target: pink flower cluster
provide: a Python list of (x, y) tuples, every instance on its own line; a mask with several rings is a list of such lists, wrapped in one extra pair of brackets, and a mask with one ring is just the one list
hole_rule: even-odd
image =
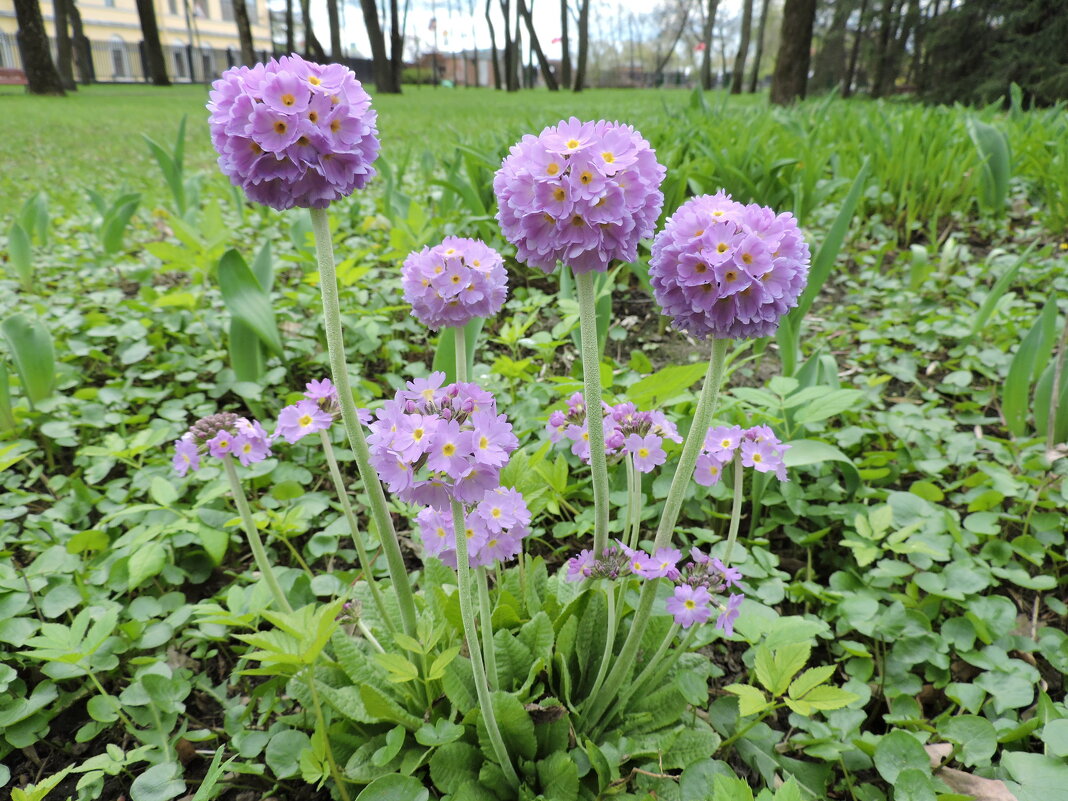
[(307, 384), (304, 399), (295, 404), (283, 408), (279, 414), (276, 430), (272, 435), (272, 440), (283, 439), (290, 444), (294, 444), (307, 435), (328, 429), (340, 412), (336, 386), (327, 378), (320, 381), (312, 381)]
[(511, 148), (493, 182), (499, 206), (498, 220), (507, 239), (517, 247), (517, 259), (550, 273), (559, 260), (571, 266), (575, 272), (605, 271), (613, 260), (635, 261), (639, 239), (652, 236), (664, 199), (659, 188), (665, 174), (648, 142), (630, 126), (606, 122), (581, 122), (575, 117), (543, 130), (539, 136), (528, 135)]
[(409, 254), (402, 267), (402, 283), (405, 300), (412, 305), (412, 314), (424, 325), (433, 329), (462, 326), (475, 317), (486, 317), (497, 314), (503, 306), (507, 292), (507, 276), (501, 255), (481, 241), (448, 236), (439, 245)]
[(443, 387), (445, 373), (437, 371), (428, 378), (411, 381), (377, 412), (368, 439), (372, 464), (389, 489), (404, 501), (446, 510), (452, 499), (473, 503), (481, 501), (486, 492), (499, 486), (499, 472), (519, 443), (506, 416), (497, 412), (494, 397), (474, 383), (455, 383)]
[(695, 466), (694, 479), (701, 486), (715, 486), (722, 477), (723, 468), (731, 462), (740, 449), (742, 467), (750, 467), (759, 472), (774, 472), (779, 481), (789, 481), (783, 456), (790, 446), (781, 442), (768, 426), (762, 425), (744, 429), (738, 426), (723, 426), (711, 428), (706, 436)]
[[(497, 561), (505, 562), (521, 553), (523, 539), (529, 535), (531, 516), (522, 494), (511, 488), (498, 487), (485, 493), (481, 500), (467, 508), (465, 523), (469, 560), (472, 567), (488, 566)], [(439, 557), (444, 563), (453, 568), (457, 566), (453, 520), (450, 511), (426, 507), (416, 517), (426, 555)]]
[(371, 166), (379, 152), (375, 113), (370, 107), (370, 98), (351, 70), (340, 64), (318, 65), (294, 54), (251, 67), (232, 67), (214, 82), (208, 105), (211, 136), (221, 170), (254, 201), (281, 210), (293, 207), (322, 208), (364, 186), (376, 173)]
[[(669, 439), (677, 443), (682, 443), (676, 426), (660, 411), (639, 411), (633, 403), (623, 402), (612, 406), (602, 403), (604, 437), (606, 454), (610, 457), (615, 456), (617, 461), (625, 455), (631, 458), (637, 470), (647, 473), (666, 461), (666, 454), (662, 447), (663, 439)], [(549, 415), (547, 426), (550, 439), (554, 444), (566, 439), (571, 442), (571, 452), (588, 463), (590, 451), (585, 401), (582, 393), (575, 393), (567, 400), (567, 411), (557, 410)]]
[(566, 581), (579, 581), (585, 578), (604, 578), (612, 580), (632, 575), (647, 579), (665, 578), (677, 584), (672, 595), (666, 602), (667, 611), (673, 615), (676, 623), (685, 628), (708, 621), (717, 609), (716, 626), (730, 636), (744, 596), (740, 593), (733, 593), (721, 604), (713, 598), (730, 588), (736, 588), (741, 579), (741, 574), (737, 569), (728, 567), (717, 558), (708, 556), (695, 547), (690, 550), (691, 561), (679, 568), (683, 556), (679, 550), (672, 548), (661, 548), (651, 555), (643, 551), (629, 548), (621, 542), (617, 542), (618, 547), (608, 547), (598, 560), (590, 550), (584, 550), (566, 563)]
[(201, 455), (205, 453), (219, 460), (229, 455), (237, 458), (244, 467), (263, 460), (271, 455), (271, 438), (259, 422), (227, 412), (222, 412), (200, 419), (180, 438), (174, 442), (173, 469), (183, 478), (190, 470), (195, 471), (201, 467)]
[(721, 191), (717, 194), (694, 197), (677, 210), (654, 240), (650, 265), (650, 276), (655, 298), (676, 327), (698, 338), (739, 339), (767, 337), (776, 331), (780, 318), (795, 306), (808, 278), (809, 250), (791, 213), (776, 214), (770, 208), (738, 203)]

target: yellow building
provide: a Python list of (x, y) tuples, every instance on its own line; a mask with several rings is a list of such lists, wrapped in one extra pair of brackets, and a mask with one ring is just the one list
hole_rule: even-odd
[[(231, 0), (154, 0), (158, 26), (168, 73), (173, 82), (210, 80), (228, 67), (240, 62), (240, 48)], [(141, 54), (142, 33), (135, 0), (75, 0), (82, 19), (84, 34), (90, 44), (93, 79), (98, 81), (133, 82), (145, 80)], [(22, 67), (16, 41), (17, 26), (13, 0), (0, 0), (0, 67)], [(260, 58), (272, 50), (267, 0), (246, 0), (255, 50)], [(54, 8), (51, 0), (40, 0), (42, 15), (55, 52), (53, 17)]]

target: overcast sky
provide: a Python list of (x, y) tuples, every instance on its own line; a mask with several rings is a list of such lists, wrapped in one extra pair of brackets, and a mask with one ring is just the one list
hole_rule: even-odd
[[(412, 57), (417, 42), (419, 53), (433, 50), (434, 34), (430, 26), (431, 20), (437, 19), (437, 48), (445, 52), (473, 48), (488, 48), (490, 43), (488, 30), (483, 13), (486, 0), (474, 0), (475, 14), (459, 13), (457, 8), (470, 9), (470, 0), (411, 0), (407, 31), (406, 57)], [(533, 17), (540, 42), (548, 59), (558, 59), (561, 54), (559, 43), (554, 43), (561, 33), (559, 0), (533, 0)], [(591, 0), (591, 36), (596, 37), (599, 27), (615, 26), (619, 15), (647, 13), (657, 7), (655, 0)], [(342, 42), (361, 56), (369, 57), (370, 49), (358, 0), (340, 0), (344, 4)], [(312, 17), (317, 37), (326, 45), (330, 42), (325, 3), (312, 0)], [(738, 14), (743, 0), (721, 0), (717, 16), (728, 18)], [(503, 43), (503, 35), (499, 27), (499, 13), (494, 14), (498, 45)], [(572, 50), (575, 46), (576, 27), (572, 18), (569, 28)], [(285, 7), (276, 0), (271, 0), (272, 7)], [(578, 0), (572, 0), (572, 5), (576, 7)], [(403, 12), (404, 0), (399, 0)]]

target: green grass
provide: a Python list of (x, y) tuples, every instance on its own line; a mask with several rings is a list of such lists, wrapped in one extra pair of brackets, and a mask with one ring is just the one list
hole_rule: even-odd
[[(189, 170), (211, 169), (215, 160), (205, 123), (208, 86), (184, 85), (165, 88), (134, 86), (90, 86), (62, 98), (31, 96), (16, 88), (2, 90), (5, 134), (0, 140), (0, 218), (11, 214), (34, 190), (47, 189), (53, 204), (68, 207), (85, 201), (84, 188), (94, 188), (110, 197), (121, 189), (157, 193), (160, 189), (158, 169), (140, 138), (143, 133), (163, 143), (171, 143), (182, 115), (189, 116), (187, 160)], [(514, 132), (539, 128), (574, 114), (587, 118), (600, 116), (636, 122), (654, 119), (666, 109), (677, 109), (689, 102), (686, 91), (596, 90), (580, 94), (533, 91), (511, 94), (482, 89), (450, 89), (409, 86), (401, 96), (375, 96), (383, 142), (383, 155), (392, 161), (408, 150), (450, 151), (457, 141), (479, 141), (487, 131), (499, 132), (503, 123)]]

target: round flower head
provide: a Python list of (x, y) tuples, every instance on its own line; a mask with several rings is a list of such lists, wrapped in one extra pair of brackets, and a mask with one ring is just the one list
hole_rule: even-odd
[(654, 240), (649, 272), (656, 299), (675, 327), (699, 338), (745, 339), (769, 336), (776, 331), (780, 318), (795, 306), (808, 277), (809, 250), (791, 213), (775, 214), (770, 208), (738, 203), (722, 192), (693, 198), (678, 209)]
[(519, 443), (505, 415), (497, 413), (494, 396), (472, 383), (457, 383), (442, 387), (444, 373), (438, 372), (425, 379), (415, 380), (377, 411), (367, 440), (372, 464), (389, 489), (406, 502), (447, 509), (453, 499), (473, 503), (481, 500), (487, 491), (499, 486), (500, 470)]
[[(489, 566), (495, 561), (506, 561), (518, 555), (522, 549), (522, 540), (531, 533), (528, 527), (531, 517), (522, 495), (514, 489), (498, 487), (483, 494), (482, 500), (466, 509), (465, 524), (470, 566)], [(420, 511), (416, 519), (426, 555), (438, 557), (450, 567), (456, 568), (456, 543), (451, 512), (428, 506)]]
[(375, 112), (371, 109), (370, 98), (352, 71), (340, 64), (321, 65), (309, 62), (294, 54), (251, 67), (232, 67), (215, 81), (207, 104), (212, 141), (219, 155), (218, 164), (234, 185), (242, 187), (250, 200), (281, 210), (295, 207), (322, 208), (364, 186), (376, 173), (371, 166), (379, 151)]
[[(660, 411), (640, 411), (631, 402), (623, 402), (612, 406), (603, 403), (602, 412), (606, 454), (611, 463), (618, 461), (626, 454), (630, 456), (636, 469), (643, 473), (650, 472), (666, 461), (666, 454), (661, 445), (665, 438), (679, 443), (683, 442), (675, 425)], [(551, 442), (555, 443), (565, 439), (572, 443), (570, 448), (574, 454), (585, 461), (589, 460), (590, 451), (584, 398), (581, 393), (576, 393), (567, 400), (567, 411), (557, 410), (549, 415), (547, 428)]]
[(481, 241), (448, 236), (440, 245), (409, 254), (402, 267), (402, 282), (405, 300), (413, 306), (412, 313), (423, 325), (433, 329), (462, 326), (473, 318), (492, 316), (501, 310), (507, 293), (507, 275), (500, 255)]
[(229, 412), (222, 412), (199, 419), (180, 439), (175, 441), (175, 452), (172, 462), (173, 467), (180, 476), (185, 476), (189, 470), (196, 471), (200, 466), (201, 455), (205, 453), (215, 458), (222, 459), (232, 456), (245, 466), (261, 461), (271, 455), (270, 443), (271, 438), (258, 421), (248, 419)]
[(499, 206), (497, 218), (507, 239), (517, 247), (517, 260), (551, 273), (559, 260), (571, 266), (575, 272), (606, 271), (612, 261), (635, 261), (639, 239), (652, 236), (664, 199), (659, 187), (666, 173), (647, 141), (631, 126), (603, 121), (583, 123), (574, 118), (543, 130), (539, 136), (528, 135), (511, 148), (493, 182)]

